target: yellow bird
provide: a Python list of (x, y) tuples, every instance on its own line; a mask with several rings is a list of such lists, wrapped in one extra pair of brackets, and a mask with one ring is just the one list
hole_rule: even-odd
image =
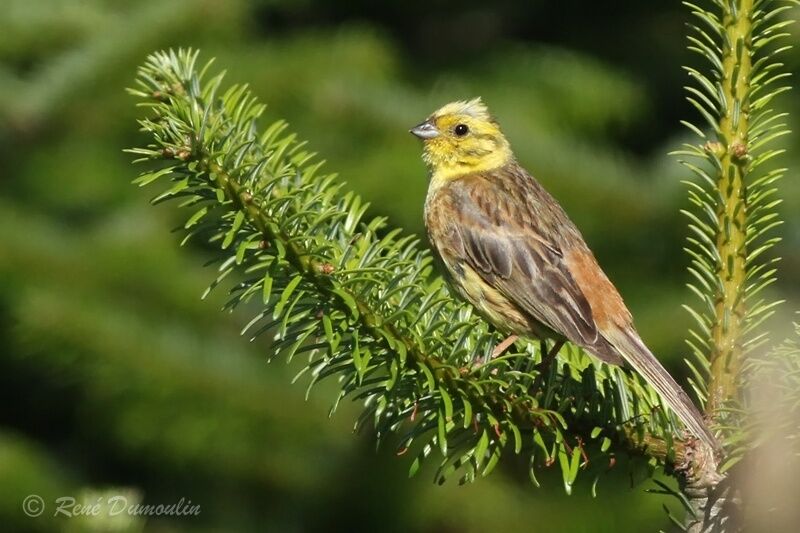
[(718, 444), (697, 408), (646, 346), (634, 328), (632, 317), (615, 287), (601, 269), (577, 228), (554, 198), (516, 161), (509, 143), (485, 105), (478, 99), (448, 103), (409, 131), (424, 141), (423, 159), (429, 168), (430, 182), (425, 207), (425, 221), (430, 241), (446, 267), (452, 286), (494, 326), (511, 336), (496, 348), (494, 355), (501, 353), (519, 336), (555, 340), (555, 345), (545, 360), (552, 359), (566, 340), (576, 344), (605, 362), (616, 365), (626, 362), (657, 390), (664, 402), (675, 412), (691, 433), (717, 451)]

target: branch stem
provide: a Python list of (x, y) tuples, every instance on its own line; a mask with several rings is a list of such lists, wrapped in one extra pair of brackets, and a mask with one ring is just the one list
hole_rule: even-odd
[(718, 275), (721, 282), (715, 305), (715, 320), (711, 332), (710, 375), (709, 390), (706, 412), (712, 419), (716, 419), (727, 402), (737, 395), (737, 379), (741, 365), (743, 332), (746, 308), (743, 296), (745, 287), (747, 254), (746, 245), (746, 215), (747, 209), (746, 186), (749, 115), (749, 87), (752, 67), (751, 56), (751, 39), (753, 8), (753, 0), (740, 0), (737, 10), (732, 8), (727, 3), (723, 19), (726, 35), (723, 44), (723, 68), (721, 84), (726, 109), (719, 121), (721, 152), (719, 159), (718, 190), (723, 201), (718, 207), (717, 216), (719, 230), (716, 241), (720, 264)]
[[(720, 201), (716, 211), (718, 229), (715, 241), (718, 287), (715, 294), (713, 322), (710, 333), (710, 367), (706, 413), (713, 422), (724, 423), (725, 409), (739, 394), (739, 375), (742, 364), (746, 314), (745, 289), (747, 270), (747, 205), (748, 139), (750, 112), (750, 90), (752, 67), (752, 40), (754, 0), (733, 0), (718, 3), (722, 8), (722, 67), (720, 83), (721, 110), (718, 122), (718, 142), (705, 147), (717, 167), (717, 190)], [(688, 473), (682, 488), (690, 510), (685, 526), (690, 533), (709, 533), (713, 531), (728, 531), (733, 527), (730, 507), (735, 501), (731, 489), (716, 472), (716, 464), (712, 456), (710, 464), (715, 467)], [(691, 461), (696, 465), (704, 465), (703, 456)]]

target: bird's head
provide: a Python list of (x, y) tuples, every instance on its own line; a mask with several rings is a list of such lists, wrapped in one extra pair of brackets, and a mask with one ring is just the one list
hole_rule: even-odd
[(480, 97), (469, 101), (459, 101), (450, 103), (437, 110), (423, 122), (409, 131), (424, 141), (423, 159), (428, 164), (433, 180), (453, 179), (464, 175), (491, 170), (507, 164), (513, 157), (510, 147), (499, 126), (480, 99)]

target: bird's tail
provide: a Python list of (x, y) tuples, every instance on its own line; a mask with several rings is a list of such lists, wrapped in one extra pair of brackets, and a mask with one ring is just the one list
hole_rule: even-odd
[(665, 369), (645, 345), (633, 329), (616, 329), (611, 335), (603, 334), (622, 358), (651, 385), (655, 388), (666, 405), (671, 408), (691, 433), (706, 444), (717, 453), (721, 450), (720, 445), (705, 422), (702, 415), (685, 392)]

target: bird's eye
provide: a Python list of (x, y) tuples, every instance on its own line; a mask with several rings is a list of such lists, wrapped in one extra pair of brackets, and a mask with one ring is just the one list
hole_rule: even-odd
[(463, 124), (459, 124), (454, 127), (454, 132), (457, 136), (462, 137), (466, 135), (469, 131), (469, 129), (467, 125)]

